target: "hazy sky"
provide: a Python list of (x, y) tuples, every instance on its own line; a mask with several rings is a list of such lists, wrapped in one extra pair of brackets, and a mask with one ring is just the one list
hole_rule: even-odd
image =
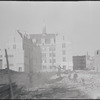
[(17, 1), (13, 2), (14, 1), (9, 2), (5, 1), (3, 2), (4, 1), (0, 2), (0, 46), (6, 45), (4, 44), (13, 38), (11, 37), (14, 35), (18, 36), (17, 35), (19, 34), (15, 31), (18, 29), (28, 32), (30, 34), (37, 34), (42, 32), (43, 25), (43, 21), (44, 19), (47, 27), (47, 32), (52, 33), (58, 33), (62, 34), (62, 33), (66, 34), (66, 38), (71, 42), (70, 46), (70, 50), (69, 55), (79, 55), (86, 54), (87, 51), (91, 54), (93, 55), (94, 51), (98, 49), (100, 49), (100, 2), (89, 1), (87, 2), (83, 1), (79, 2), (42, 2), (42, 3), (38, 1), (39, 2), (19, 2)]

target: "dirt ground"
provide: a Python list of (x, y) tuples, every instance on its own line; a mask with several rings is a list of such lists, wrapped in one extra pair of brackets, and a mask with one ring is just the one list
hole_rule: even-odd
[[(29, 79), (29, 75), (27, 73), (21, 72), (10, 71), (11, 77), (12, 82), (16, 82), (18, 86), (19, 85), (23, 85), (28, 88), (30, 82)], [(32, 81), (33, 79), (32, 85), (33, 89), (35, 87), (37, 87), (46, 83), (50, 78), (51, 77), (57, 73), (53, 72), (49, 72), (51, 73), (43, 72), (45, 73), (40, 72), (42, 73), (34, 73), (33, 76)], [(8, 75), (7, 70), (0, 70), (0, 84), (8, 84), (9, 80), (8, 82)]]
[[(66, 98), (70, 95), (67, 94), (74, 94), (69, 97), (71, 98), (72, 96), (72, 98), (76, 96), (73, 96), (78, 94), (79, 94), (81, 95), (76, 98), (90, 98), (95, 99), (100, 98), (100, 73), (93, 72), (87, 71), (77, 71), (78, 77), (76, 82), (72, 79), (69, 80), (68, 78), (68, 74), (62, 74), (62, 78), (58, 78), (58, 77), (55, 72), (49, 73), (48, 72), (42, 73), (38, 74), (40, 73), (35, 73), (33, 76), (33, 81), (31, 91), (34, 91), (35, 88), (35, 90), (42, 87), (43, 88), (47, 87), (47, 88), (49, 89), (46, 89), (44, 90), (46, 91), (48, 90), (48, 92), (46, 95), (43, 91), (42, 94), (43, 96), (41, 97), (48, 98)], [(29, 78), (28, 74), (24, 73), (22, 73), (11, 71), (11, 75), (12, 81), (17, 83), (19, 86), (23, 85), (27, 88), (29, 88)], [(8, 82), (8, 75), (6, 70), (0, 70), (0, 84), (7, 84)], [(66, 92), (69, 91), (68, 88), (74, 88), (75, 86), (75, 90), (73, 90), (70, 92)], [(48, 88), (49, 86), (51, 85), (56, 85), (54, 86), (49, 88)], [(82, 79), (84, 79), (84, 83), (83, 85)], [(77, 92), (75, 95), (75, 92), (73, 91), (77, 91)], [(31, 92), (28, 92), (27, 95), (29, 96), (28, 94)], [(64, 93), (64, 89), (65, 87), (65, 91)], [(74, 76), (72, 74), (72, 77), (71, 78)], [(35, 94), (33, 92), (31, 93)], [(59, 85), (58, 87), (56, 86)], [(55, 89), (52, 88), (54, 87)], [(60, 92), (63, 91), (62, 93)], [(47, 97), (45, 96), (48, 95)]]

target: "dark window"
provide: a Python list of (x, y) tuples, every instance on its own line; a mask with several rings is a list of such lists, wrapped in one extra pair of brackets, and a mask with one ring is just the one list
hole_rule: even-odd
[(52, 63), (52, 60), (50, 58), (50, 63)]
[(62, 54), (65, 55), (66, 53), (65, 49), (64, 51), (63, 49)]
[(63, 57), (63, 62), (65, 62), (66, 61), (66, 57)]
[(12, 55), (8, 55), (8, 57), (15, 57)]
[(3, 55), (0, 55), (0, 59), (2, 56)]
[(14, 43), (13, 48), (14, 49), (16, 49), (16, 45)]
[(65, 48), (66, 46), (66, 44), (64, 42), (62, 45), (62, 48)]
[(10, 66), (14, 66), (14, 64), (10, 64)]
[(99, 53), (99, 49), (97, 52), (97, 56)]
[(50, 39), (45, 39), (45, 44), (50, 44)]
[(50, 69), (54, 68), (52, 67), (54, 66), (50, 66)]
[(65, 39), (63, 35), (63, 41)]
[(52, 51), (53, 51), (52, 47), (50, 47), (49, 50)]
[(56, 56), (55, 53), (50, 53), (49, 56), (51, 57), (55, 57)]
[(63, 69), (66, 69), (66, 65), (63, 65)]
[(54, 52), (53, 55), (54, 58), (56, 56)]
[(55, 47), (53, 47), (52, 50), (55, 51)]
[(56, 59), (53, 59), (53, 63), (57, 62), (56, 61)]
[(45, 58), (45, 64), (47, 62)]
[(51, 51), (55, 51), (55, 47), (50, 47), (49, 50)]
[(43, 65), (43, 69), (46, 69), (46, 67), (47, 66)]
[(51, 53), (49, 55), (51, 58)]
[(56, 59), (50, 59), (50, 63), (55, 63), (56, 61)]
[(46, 56), (46, 54), (44, 53), (42, 53), (42, 57), (45, 58)]
[(20, 66), (19, 68), (19, 72), (22, 72), (22, 68)]
[(52, 50), (50, 46), (49, 49), (50, 52)]
[(56, 39), (54, 37), (54, 43), (56, 43)]

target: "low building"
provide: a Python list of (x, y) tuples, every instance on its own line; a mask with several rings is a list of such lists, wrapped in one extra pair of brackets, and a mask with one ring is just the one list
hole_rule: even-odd
[(94, 62), (95, 70), (96, 72), (100, 72), (100, 50), (96, 50), (98, 51), (95, 51)]
[(86, 69), (86, 56), (85, 55), (83, 56), (73, 56), (73, 70), (82, 70)]

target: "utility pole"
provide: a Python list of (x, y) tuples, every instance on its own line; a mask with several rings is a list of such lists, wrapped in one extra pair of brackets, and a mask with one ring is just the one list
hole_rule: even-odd
[(11, 77), (9, 69), (9, 64), (8, 59), (7, 50), (5, 48), (5, 53), (7, 65), (8, 77), (10, 89), (10, 93), (11, 99), (15, 99), (14, 98), (13, 92), (12, 85)]

